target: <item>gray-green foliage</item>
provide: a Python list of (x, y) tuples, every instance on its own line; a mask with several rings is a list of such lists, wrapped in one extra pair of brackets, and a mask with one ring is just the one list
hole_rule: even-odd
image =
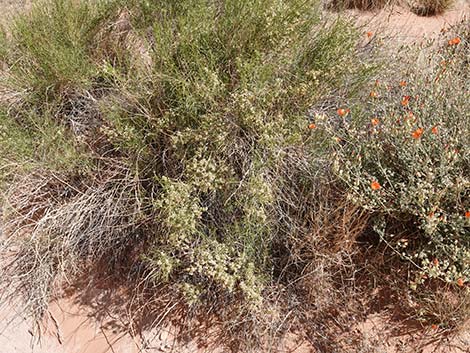
[[(400, 76), (391, 78), (384, 74), (384, 81), (371, 89), (375, 94), (352, 109), (346, 129), (337, 130), (327, 123), (329, 133), (341, 139), (342, 143), (335, 144), (336, 173), (345, 183), (352, 199), (358, 204), (374, 213), (375, 229), (391, 247), (419, 270), (412, 286), (422, 283), (427, 278), (440, 278), (447, 282), (461, 285), (470, 280), (470, 152), (469, 148), (470, 134), (469, 55), (468, 26), (460, 26), (455, 29), (459, 39), (455, 44), (447, 38), (440, 39), (445, 43), (438, 51), (427, 56), (408, 55), (425, 67), (417, 73), (402, 66)], [(372, 188), (372, 182), (379, 182), (380, 188)]]

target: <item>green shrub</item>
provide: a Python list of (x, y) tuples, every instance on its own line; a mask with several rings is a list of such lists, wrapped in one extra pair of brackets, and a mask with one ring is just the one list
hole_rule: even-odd
[(470, 152), (468, 143), (470, 139), (469, 68), (468, 56), (470, 52), (467, 33), (462, 27), (458, 39), (450, 39), (446, 45), (426, 60), (410, 55), (408, 60), (415, 60), (425, 67), (417, 72), (401, 69), (401, 76), (395, 75), (392, 80), (387, 77), (372, 88), (367, 101), (351, 108), (351, 113), (344, 117), (345, 127), (340, 129), (326, 123), (328, 133), (339, 140), (335, 145), (335, 172), (348, 188), (352, 200), (374, 214), (374, 229), (393, 250), (414, 265), (419, 271), (412, 285), (414, 287), (428, 278), (439, 278), (461, 286), (470, 280)]
[(0, 112), (0, 163), (3, 167), (0, 171), (0, 184), (12, 177), (17, 173), (27, 172), (38, 168), (53, 171), (78, 170), (84, 173), (90, 165), (88, 157), (83, 147), (79, 145), (72, 133), (63, 126), (58, 125), (52, 121), (47, 113), (41, 116), (37, 115), (32, 112), (20, 119), (11, 118), (7, 113)]
[(12, 37), (9, 50), (8, 61), (11, 65), (11, 70), (15, 73), (16, 85), (29, 90), (38, 98), (45, 99), (78, 86), (91, 85), (91, 79), (96, 73), (96, 67), (91, 59), (90, 50), (97, 45), (97, 32), (103, 23), (103, 19), (110, 16), (109, 12), (111, 7), (107, 2), (98, 2), (99, 6), (89, 1), (72, 2), (65, 0), (57, 0), (53, 1), (40, 1), (34, 4), (30, 12), (24, 15), (17, 16), (11, 29)]
[[(215, 4), (208, 6), (205, 1), (184, 1), (176, 3), (158, 3), (157, 11), (162, 19), (153, 28), (155, 46), (150, 48), (154, 65), (150, 79), (144, 80), (132, 72), (132, 63), (126, 76), (116, 77), (127, 97), (140, 101), (140, 115), (112, 107), (115, 118), (104, 128), (115, 144), (127, 146), (124, 151), (134, 163), (143, 164), (139, 169), (157, 181), (158, 194), (152, 196), (161, 235), (155, 238), (152, 251), (146, 257), (150, 262), (171, 264), (171, 272), (167, 265), (157, 278), (169, 278), (208, 289), (207, 282), (232, 291), (238, 288), (249, 298), (260, 298), (263, 283), (270, 277), (272, 241), (284, 235), (278, 219), (284, 219), (282, 205), (286, 186), (282, 174), (287, 163), (299, 163), (296, 159), (308, 161), (312, 156), (299, 155), (297, 151), (308, 136), (306, 113), (310, 105), (321, 97), (321, 92), (333, 89), (351, 68), (356, 70), (354, 53), (355, 34), (345, 23), (338, 21), (318, 33), (313, 32), (318, 20), (314, 2), (226, 1), (222, 9)], [(131, 146), (128, 141), (146, 141)], [(136, 155), (147, 157), (136, 161)], [(163, 162), (160, 153), (166, 155)]]

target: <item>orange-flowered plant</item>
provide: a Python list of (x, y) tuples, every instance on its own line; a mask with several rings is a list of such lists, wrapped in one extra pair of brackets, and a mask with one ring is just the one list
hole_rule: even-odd
[(312, 130), (316, 128), (317, 127), (315, 123), (310, 123), (308, 126), (308, 128)]
[(405, 107), (406, 105), (407, 107), (411, 98), (409, 95), (405, 95), (407, 96), (403, 96), (401, 101), (401, 105)]
[(374, 180), (373, 182), (372, 180), (370, 187), (371, 185), (371, 189), (375, 191), (380, 189), (381, 187), (380, 183)]
[(350, 113), (350, 109), (339, 108), (337, 111), (337, 114), (342, 117), (343, 117)]
[(461, 43), (461, 41), (460, 37), (456, 37), (451, 39), (448, 41), (448, 43), (450, 46), (457, 45)]
[[(422, 283), (425, 277), (432, 280), (437, 278), (455, 285), (459, 277), (467, 286), (470, 282), (470, 270), (466, 264), (470, 263), (470, 253), (466, 237), (470, 228), (470, 211), (468, 167), (470, 153), (467, 133), (470, 128), (470, 120), (462, 118), (462, 113), (470, 111), (468, 96), (470, 82), (467, 75), (469, 47), (462, 37), (458, 52), (444, 48), (429, 61), (429, 66), (422, 72), (415, 74), (404, 68), (400, 75), (381, 76), (381, 87), (371, 86), (358, 104), (354, 101), (341, 103), (354, 109), (354, 114), (345, 126), (344, 131), (335, 124), (331, 126), (334, 136), (343, 136), (346, 143), (334, 145), (336, 150), (334, 171), (347, 188), (349, 197), (360, 206), (374, 214), (371, 219), (374, 231), (402, 256), (415, 266), (416, 275), (410, 284), (414, 287)], [(397, 231), (409, 232), (417, 237), (410, 237), (409, 246), (405, 248), (396, 236)], [(374, 96), (376, 91), (381, 99), (373, 100), (369, 98)], [(437, 73), (441, 79), (435, 81)]]
[(418, 128), (412, 133), (412, 137), (415, 139), (419, 139), (422, 135), (424, 133), (424, 129), (422, 128)]

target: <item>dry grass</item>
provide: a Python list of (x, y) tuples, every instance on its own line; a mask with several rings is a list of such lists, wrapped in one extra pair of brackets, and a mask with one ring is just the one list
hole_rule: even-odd
[(332, 0), (326, 3), (326, 7), (329, 9), (340, 10), (350, 9), (369, 10), (376, 10), (394, 6), (407, 7), (414, 13), (420, 16), (433, 16), (441, 14), (453, 6), (455, 0), (413, 0), (409, 1), (403, 0)]
[(127, 259), (127, 250), (139, 243), (135, 219), (141, 215), (140, 205), (135, 203), (135, 193), (139, 192), (137, 184), (128, 176), (115, 172), (104, 177), (99, 183), (86, 184), (81, 180), (76, 180), (57, 175), (45, 176), (40, 174), (30, 175), (11, 185), (4, 204), (4, 231), (7, 238), (2, 244), (2, 254), (6, 254), (7, 265), (3, 267), (2, 278), (10, 278), (8, 285), (13, 289), (12, 296), (22, 295), (25, 303), (25, 312), (40, 321), (46, 311), (49, 303), (59, 288), (80, 273), (91, 262), (106, 262), (106, 268), (111, 270)]
[(383, 8), (387, 6), (396, 4), (395, 0), (332, 0), (326, 3), (326, 7), (329, 9), (340, 10), (350, 9), (371, 10), (379, 9)]
[(433, 16), (438, 15), (443, 13), (450, 8), (451, 8), (455, 1), (456, 0), (417, 0), (411, 2), (409, 6), (411, 11), (416, 14), (420, 16)]

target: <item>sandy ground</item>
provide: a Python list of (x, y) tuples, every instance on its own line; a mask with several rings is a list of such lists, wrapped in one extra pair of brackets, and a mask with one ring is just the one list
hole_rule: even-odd
[[(199, 348), (193, 343), (183, 346), (177, 346), (172, 338), (172, 330), (168, 329), (158, 333), (152, 332), (144, 332), (134, 338), (119, 326), (113, 324), (115, 317), (96, 318), (89, 307), (77, 304), (73, 301), (65, 299), (51, 305), (51, 319), (39, 345), (33, 343), (36, 338), (31, 335), (30, 323), (17, 314), (18, 308), (7, 306), (0, 308), (0, 353), (129, 353), (152, 352), (204, 353), (204, 349)], [(354, 329), (363, 339), (361, 346), (352, 349), (345, 347), (345, 352), (382, 353), (414, 352), (429, 353), (453, 353), (470, 352), (470, 331), (444, 340), (439, 339), (439, 332), (429, 332), (402, 330), (398, 334), (386, 315), (373, 314), (365, 322), (357, 323)], [(351, 15), (357, 17), (357, 21), (364, 26), (364, 31), (372, 31), (374, 36), (379, 34), (388, 36), (400, 43), (408, 43), (425, 40), (436, 35), (444, 28), (448, 28), (466, 18), (470, 20), (470, 0), (458, 0), (453, 9), (440, 16), (426, 18), (417, 16), (402, 8), (395, 8), (390, 11), (370, 12), (349, 11)], [(29, 0), (0, 0), (0, 24), (5, 23), (14, 12), (25, 7)], [(298, 344), (289, 339), (283, 352), (299, 353), (316, 352), (313, 348), (306, 343)]]
[[(125, 317), (118, 318), (110, 316), (97, 318), (91, 306), (78, 305), (73, 299), (62, 299), (51, 305), (49, 317), (45, 328), (41, 335), (40, 344), (32, 334), (31, 324), (18, 314), (16, 309), (12, 306), (7, 306), (0, 310), (0, 353), (148, 353), (224, 353), (229, 352), (222, 348), (213, 348), (209, 350), (198, 346), (194, 341), (187, 343), (179, 343), (174, 340), (175, 327), (167, 327), (159, 331), (151, 330), (146, 330), (133, 337), (123, 328), (121, 320), (125, 321)], [(314, 349), (305, 342), (300, 342), (291, 335), (280, 348), (277, 353), (315, 353)]]
[(57, 304), (51, 305), (51, 312), (57, 323), (56, 327), (51, 319), (50, 329), (44, 333), (39, 345), (32, 335), (30, 330), (31, 324), (16, 314), (13, 308), (5, 308), (0, 314), (0, 353), (103, 353), (107, 352), (124, 353), (136, 353), (140, 351), (137, 345), (129, 335), (112, 331), (100, 322), (88, 316), (86, 312), (69, 303), (61, 302), (61, 309)]
[[(74, 300), (64, 299), (51, 305), (47, 328), (42, 336), (40, 344), (34, 344), (35, 340), (31, 333), (30, 326), (12, 307), (4, 307), (0, 312), (0, 353), (148, 353), (226, 353), (225, 349), (207, 350), (197, 346), (195, 342), (178, 345), (173, 338), (174, 329), (167, 328), (159, 332), (145, 331), (133, 338), (110, 316), (97, 319), (91, 307), (77, 305)], [(371, 314), (364, 322), (352, 323), (352, 331), (354, 335), (349, 334), (340, 340), (345, 343), (341, 352), (349, 353), (470, 353), (470, 331), (459, 333), (453, 336), (446, 337), (441, 331), (430, 328), (424, 330), (397, 324), (386, 312)], [(320, 353), (306, 342), (298, 342), (291, 335), (277, 353)]]
[(30, 0), (0, 0), (0, 25), (5, 24), (12, 15), (16, 12), (21, 10), (25, 8), (30, 5)]

